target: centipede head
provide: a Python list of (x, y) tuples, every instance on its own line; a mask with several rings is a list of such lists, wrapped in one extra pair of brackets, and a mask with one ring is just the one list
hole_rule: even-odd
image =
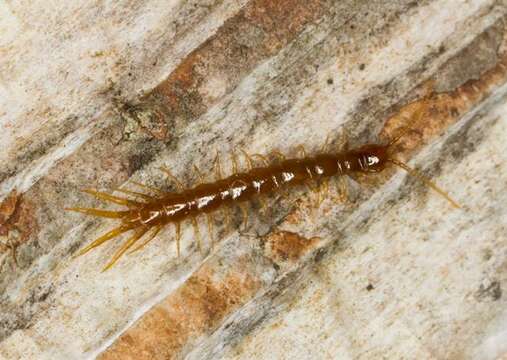
[(385, 169), (388, 161), (389, 155), (388, 156), (389, 145), (375, 144), (366, 144), (357, 149), (351, 152), (358, 158), (359, 158), (362, 165), (362, 172), (379, 172)]

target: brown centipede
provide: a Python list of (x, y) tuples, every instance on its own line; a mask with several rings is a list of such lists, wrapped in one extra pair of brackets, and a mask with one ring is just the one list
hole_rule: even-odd
[[(170, 222), (175, 225), (177, 253), (179, 257), (180, 250), (181, 224), (184, 220), (190, 220), (195, 229), (199, 248), (200, 240), (197, 217), (204, 214), (207, 218), (208, 230), (211, 237), (213, 232), (213, 223), (210, 213), (232, 204), (244, 202), (258, 195), (274, 192), (283, 187), (288, 187), (314, 180), (318, 181), (335, 176), (342, 176), (357, 173), (377, 173), (382, 171), (390, 164), (400, 167), (421, 181), (441, 195), (454, 207), (460, 207), (449, 195), (424, 176), (404, 163), (392, 157), (391, 151), (392, 147), (404, 133), (386, 144), (367, 144), (355, 149), (336, 153), (323, 151), (313, 156), (306, 156), (303, 148), (303, 157), (287, 159), (278, 152), (279, 161), (272, 163), (262, 155), (249, 155), (244, 151), (249, 170), (239, 173), (235, 156), (233, 156), (233, 175), (222, 178), (219, 156), (216, 157), (215, 170), (217, 177), (215, 182), (205, 183), (201, 175), (201, 183), (193, 188), (187, 188), (165, 168), (161, 168), (178, 187), (178, 192), (169, 193), (138, 183), (133, 183), (152, 193), (132, 191), (121, 189), (116, 190), (126, 194), (136, 196), (136, 200), (131, 199), (93, 190), (83, 190), (100, 200), (126, 206), (127, 210), (114, 211), (91, 208), (74, 207), (65, 209), (99, 217), (119, 219), (121, 224), (101, 236), (80, 251), (77, 257), (126, 232), (133, 231), (132, 236), (122, 244), (102, 271), (110, 268), (130, 249), (137, 244), (132, 251), (136, 251), (150, 242)], [(253, 156), (261, 157), (264, 166), (254, 166)], [(148, 233), (143, 242), (137, 243)], [(247, 214), (242, 207), (245, 219)]]

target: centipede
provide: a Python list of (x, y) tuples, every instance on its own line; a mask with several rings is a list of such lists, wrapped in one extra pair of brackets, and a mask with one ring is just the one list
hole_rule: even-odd
[(176, 252), (180, 257), (181, 224), (188, 221), (193, 225), (199, 249), (202, 245), (197, 218), (204, 216), (207, 220), (209, 236), (213, 239), (213, 222), (212, 213), (221, 209), (225, 211), (236, 205), (243, 210), (243, 224), (246, 220), (247, 214), (243, 204), (263, 194), (268, 194), (303, 184), (307, 185), (324, 182), (333, 177), (342, 177), (357, 174), (370, 174), (379, 173), (392, 165), (405, 171), (432, 189), (446, 200), (455, 208), (460, 208), (459, 204), (433, 182), (418, 171), (396, 158), (393, 147), (407, 131), (403, 132), (386, 144), (370, 143), (343, 151), (320, 151), (312, 156), (307, 155), (304, 147), (300, 146), (300, 157), (286, 158), (282, 153), (275, 151), (276, 160), (271, 160), (266, 156), (258, 154), (249, 155), (246, 151), (241, 150), (246, 160), (247, 170), (239, 171), (236, 156), (232, 156), (232, 175), (223, 177), (219, 154), (215, 157), (215, 181), (206, 182), (202, 174), (197, 170), (201, 181), (195, 186), (186, 188), (165, 166), (160, 168), (174, 184), (177, 190), (169, 192), (137, 182), (130, 182), (143, 190), (136, 191), (119, 188), (115, 189), (126, 196), (119, 196), (91, 189), (82, 190), (103, 202), (124, 206), (123, 210), (114, 211), (96, 208), (72, 207), (64, 209), (96, 217), (115, 219), (119, 221), (117, 226), (105, 233), (77, 252), (76, 258), (125, 233), (132, 232), (131, 236), (126, 239), (113, 255), (102, 271), (112, 268), (125, 253), (138, 251), (155, 238), (160, 231), (171, 223), (175, 229)]

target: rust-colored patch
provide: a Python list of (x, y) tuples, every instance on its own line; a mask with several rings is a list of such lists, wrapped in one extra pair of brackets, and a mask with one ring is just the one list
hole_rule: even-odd
[(250, 299), (260, 287), (260, 281), (251, 276), (248, 272), (240, 273), (241, 272), (230, 273), (223, 276), (216, 274), (209, 268), (202, 268), (185, 282), (185, 284), (174, 293), (149, 311), (118, 339), (110, 348), (100, 355), (98, 359), (175, 359), (184, 346), (190, 341), (212, 330), (219, 325), (222, 319)]
[(0, 205), (0, 237), (4, 237), (6, 239), (0, 242), (0, 251), (10, 251), (13, 258), (14, 264), (17, 264), (16, 249), (22, 244), (27, 241), (29, 237), (37, 228), (37, 223), (33, 214), (33, 207), (31, 203), (26, 200), (14, 189), (3, 201)]
[[(468, 112), (475, 106), (488, 97), (493, 90), (507, 81), (507, 53), (503, 53), (495, 66), (482, 74), (479, 79), (471, 79), (451, 92), (437, 93), (432, 92), (427, 96), (403, 106), (396, 114), (387, 120), (380, 136), (389, 139), (394, 138), (404, 126), (410, 129), (409, 133), (402, 137), (397, 145), (397, 152), (401, 152), (403, 156), (407, 156), (414, 150), (432, 138), (438, 135)], [(431, 80), (421, 86), (428, 88), (431, 84)]]
[[(142, 102), (150, 103), (155, 102), (162, 103), (166, 108), (165, 113), (172, 118), (190, 119), (200, 115), (238, 84), (244, 76), (258, 64), (276, 53), (297, 36), (307, 24), (319, 18), (326, 10), (325, 3), (319, 1), (287, 0), (253, 0), (233, 17), (227, 20), (217, 32), (185, 58), (169, 77), (143, 98)], [(216, 85), (224, 88), (216, 90)]]
[(305, 254), (312, 249), (319, 240), (319, 238), (315, 237), (308, 239), (303, 237), (296, 233), (287, 231), (280, 231), (268, 235), (265, 240), (265, 247), (268, 252), (268, 256), (278, 263), (288, 261), (295, 262), (301, 258)]

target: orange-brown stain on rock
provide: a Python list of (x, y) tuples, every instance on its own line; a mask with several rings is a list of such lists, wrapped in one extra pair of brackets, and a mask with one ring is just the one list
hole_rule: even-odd
[[(398, 146), (405, 156), (432, 138), (438, 135), (489, 96), (494, 90), (507, 81), (507, 52), (500, 56), (496, 65), (484, 73), (477, 79), (473, 79), (466, 82), (452, 91), (440, 93), (432, 93), (420, 99), (403, 106), (395, 115), (388, 119), (380, 135), (384, 138), (390, 139), (403, 132), (403, 128), (409, 128), (408, 133), (400, 139)], [(431, 80), (422, 86), (431, 88)]]
[(265, 248), (268, 253), (268, 256), (277, 263), (281, 263), (289, 261), (294, 263), (304, 255), (313, 249), (320, 239), (315, 237), (309, 239), (301, 236), (297, 233), (286, 231), (279, 231), (268, 235), (265, 239)]
[(37, 222), (34, 216), (34, 205), (15, 190), (13, 190), (0, 204), (0, 237), (5, 239), (0, 240), (0, 251), (10, 251), (13, 258), (13, 262), (17, 264), (16, 251), (17, 247), (27, 241), (31, 234), (37, 231), (38, 227)]
[[(326, 8), (323, 2), (313, 0), (253, 0), (233, 17), (227, 20), (217, 32), (185, 58), (169, 76), (150, 93), (145, 96), (144, 101), (149, 102), (151, 97), (162, 99), (162, 103), (167, 107), (168, 116), (180, 116), (185, 119), (195, 117), (202, 114), (222, 96), (233, 89), (250, 70), (267, 58), (274, 55), (303, 31), (307, 24), (316, 20), (326, 12)], [(218, 93), (207, 90), (206, 82), (216, 78), (222, 79), (218, 82), (226, 88)]]
[(103, 360), (120, 359), (170, 359), (180, 357), (179, 353), (187, 343), (212, 330), (219, 325), (224, 318), (250, 299), (260, 287), (262, 283), (247, 272), (238, 272), (221, 275), (215, 273), (209, 268), (204, 267), (187, 280), (178, 290), (156, 306), (150, 310), (119, 338), (112, 346), (98, 357)]

